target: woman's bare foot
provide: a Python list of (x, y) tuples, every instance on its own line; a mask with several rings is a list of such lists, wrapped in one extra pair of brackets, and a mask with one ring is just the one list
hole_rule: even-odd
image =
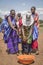
[(39, 55), (39, 50), (37, 50), (36, 53), (36, 55)]

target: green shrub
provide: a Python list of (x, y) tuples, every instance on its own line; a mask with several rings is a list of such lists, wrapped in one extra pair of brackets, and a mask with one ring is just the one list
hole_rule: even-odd
[(43, 20), (39, 20), (40, 24), (42, 24), (43, 22)]
[(2, 18), (0, 18), (0, 25), (2, 21)]

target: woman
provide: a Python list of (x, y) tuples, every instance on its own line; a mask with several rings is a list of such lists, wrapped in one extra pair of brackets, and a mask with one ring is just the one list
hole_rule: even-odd
[(4, 38), (3, 36), (4, 39), (5, 44), (7, 41), (7, 37), (5, 37), (5, 33), (8, 27), (7, 16), (8, 15), (3, 16), (5, 17), (0, 26), (0, 33), (1, 31), (4, 35)]
[(8, 54), (9, 53), (13, 54), (18, 52), (18, 40), (17, 29), (15, 17), (15, 10), (11, 10), (10, 13), (10, 15), (8, 17), (8, 22), (10, 29), (9, 27), (8, 35), (9, 33), (8, 40), (7, 46), (8, 50)]
[(32, 27), (34, 20), (33, 22), (33, 17), (32, 16), (28, 14), (28, 11), (25, 15), (24, 17), (23, 15), (23, 44), (22, 45), (23, 53), (27, 53), (25, 54), (31, 53), (31, 48), (32, 36)]
[(36, 54), (39, 54), (38, 49), (38, 40), (37, 42), (38, 38), (38, 34), (39, 30), (38, 32), (39, 26), (39, 17), (37, 13), (36, 14), (36, 9), (37, 8), (33, 7), (31, 9), (33, 20), (34, 18), (33, 30), (32, 34), (33, 36), (32, 48), (34, 52), (35, 50)]

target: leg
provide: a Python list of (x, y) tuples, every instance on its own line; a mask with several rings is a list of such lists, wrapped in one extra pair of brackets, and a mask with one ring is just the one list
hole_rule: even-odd
[(20, 55), (22, 52), (22, 43), (20, 43), (18, 45)]
[(23, 53), (26, 53), (27, 55), (28, 51), (28, 44), (27, 43), (23, 43), (22, 45)]
[(15, 51), (13, 47), (12, 39), (10, 37), (7, 44), (7, 47), (9, 51), (9, 53), (15, 53)]

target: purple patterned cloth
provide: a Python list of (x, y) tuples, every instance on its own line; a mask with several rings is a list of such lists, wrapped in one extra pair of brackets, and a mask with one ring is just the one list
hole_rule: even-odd
[[(18, 45), (19, 39), (17, 38), (19, 38), (17, 34), (16, 30), (12, 30), (11, 28), (11, 31), (9, 35), (7, 43), (7, 47), (9, 50), (9, 51), (11, 54), (19, 52), (18, 51)], [(14, 22), (15, 27), (16, 26), (16, 22), (13, 18), (12, 20), (11, 20), (13, 24)]]
[(17, 32), (14, 30), (12, 30), (9, 36), (8, 41), (7, 47), (10, 51), (10, 53), (17, 53), (18, 51), (18, 39)]

